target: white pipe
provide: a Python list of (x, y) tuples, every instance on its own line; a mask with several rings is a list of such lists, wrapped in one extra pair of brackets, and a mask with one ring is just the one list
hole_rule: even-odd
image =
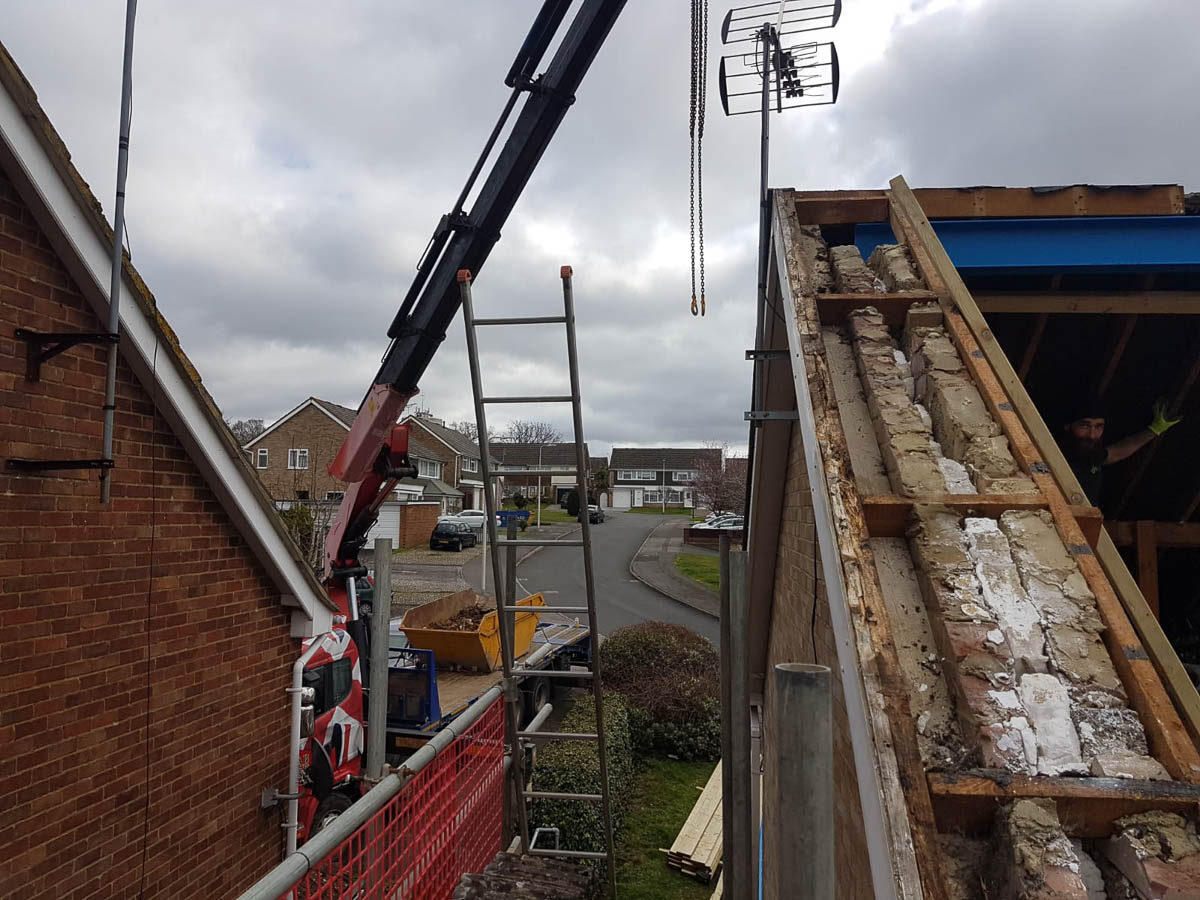
[(291, 799), (288, 800), (288, 814), (283, 826), (287, 833), (287, 838), (284, 859), (296, 851), (298, 826), (299, 762), (301, 736), (300, 732), (301, 720), (301, 694), (303, 686), (303, 673), (306, 665), (327, 640), (333, 636), (333, 631), (318, 636), (293, 664), (291, 686), (286, 690), (291, 696), (291, 720), (289, 754), (289, 776), (287, 792)]
[[(357, 597), (356, 581), (356, 577), (347, 576), (345, 580), (346, 584), (349, 606), (349, 621), (353, 622), (359, 620), (359, 613)], [(378, 572), (378, 561), (376, 561), (376, 569)]]

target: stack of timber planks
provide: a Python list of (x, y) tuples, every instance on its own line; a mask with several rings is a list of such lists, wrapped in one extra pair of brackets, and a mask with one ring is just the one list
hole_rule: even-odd
[(722, 798), (721, 763), (718, 762), (700, 796), (668, 852), (667, 859), (668, 865), (684, 873), (698, 878), (705, 883), (711, 882), (719, 872), (723, 847), (722, 832)]

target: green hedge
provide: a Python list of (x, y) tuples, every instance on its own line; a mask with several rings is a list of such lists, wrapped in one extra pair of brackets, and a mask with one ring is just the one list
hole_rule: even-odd
[[(538, 751), (532, 775), (533, 790), (597, 794), (601, 792), (598, 755), (595, 743), (578, 741), (554, 741), (546, 744)], [(530, 828), (557, 826), (560, 830), (560, 848), (576, 850), (604, 850), (605, 844), (601, 803), (597, 802), (536, 799), (530, 805)], [(606, 693), (604, 703), (605, 725), (613, 832), (620, 828), (627, 810), (634, 777), (629, 721), (625, 704), (619, 696)], [(589, 694), (581, 694), (557, 730), (565, 732), (595, 733), (595, 699)]]
[(720, 755), (720, 658), (711, 643), (683, 626), (662, 622), (645, 622), (615, 630), (600, 647), (600, 659), (604, 688), (623, 696), (628, 707), (634, 750), (640, 754), (673, 757), (686, 760), (716, 760)]

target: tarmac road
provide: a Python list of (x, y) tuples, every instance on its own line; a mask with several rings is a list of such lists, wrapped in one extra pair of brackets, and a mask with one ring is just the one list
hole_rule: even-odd
[[(630, 561), (651, 531), (667, 517), (607, 510), (605, 522), (591, 526), (592, 550), (599, 625), (602, 635), (620, 627), (646, 620), (668, 621), (684, 625), (718, 645), (720, 623), (712, 617), (663, 595), (633, 578), (629, 570)], [(546, 547), (521, 562), (517, 569), (519, 597), (540, 591), (546, 596), (547, 606), (581, 606), (585, 604), (583, 557), (579, 547)], [(463, 574), (473, 587), (479, 588), (480, 565), (466, 565)]]

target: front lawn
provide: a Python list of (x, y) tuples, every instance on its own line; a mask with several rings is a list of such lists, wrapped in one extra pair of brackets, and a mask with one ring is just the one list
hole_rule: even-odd
[(676, 567), (682, 574), (706, 587), (718, 590), (720, 586), (720, 558), (716, 556), (684, 553), (677, 556), (675, 562)]
[(713, 884), (704, 884), (667, 866), (666, 855), (659, 849), (671, 846), (696, 802), (714, 767), (713, 762), (685, 762), (648, 758), (640, 762), (634, 783), (633, 796), (624, 826), (617, 837), (617, 890), (622, 900), (708, 900), (713, 890)]

